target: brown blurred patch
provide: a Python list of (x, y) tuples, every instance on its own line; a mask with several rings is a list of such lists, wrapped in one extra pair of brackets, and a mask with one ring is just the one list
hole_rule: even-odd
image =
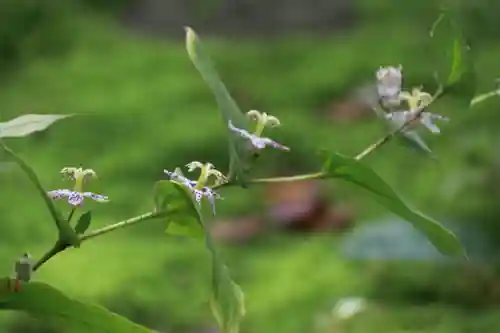
[(213, 233), (216, 238), (226, 242), (237, 243), (246, 241), (260, 234), (266, 230), (280, 230), (290, 232), (341, 232), (351, 226), (354, 218), (353, 210), (347, 205), (331, 204), (324, 195), (323, 181), (299, 181), (298, 182), (280, 183), (269, 184), (265, 189), (263, 199), (269, 208), (264, 213), (262, 217), (251, 217), (229, 221), (222, 221), (215, 225)]
[(340, 101), (335, 101), (328, 104), (321, 112), (328, 120), (338, 122), (349, 123), (372, 118), (374, 115), (373, 111), (365, 104), (355, 99), (350, 98)]

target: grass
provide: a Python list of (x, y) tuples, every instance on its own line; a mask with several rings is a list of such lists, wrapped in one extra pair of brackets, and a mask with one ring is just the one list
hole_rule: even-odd
[[(112, 201), (105, 205), (91, 204), (94, 215), (93, 228), (148, 211), (152, 204), (151, 193), (152, 183), (161, 177), (163, 168), (171, 169), (193, 160), (209, 160), (223, 170), (227, 164), (225, 137), (213, 97), (189, 61), (181, 42), (152, 40), (130, 35), (110, 22), (95, 18), (79, 20), (73, 48), (62, 56), (34, 60), (3, 81), (0, 90), (0, 104), (3, 120), (25, 113), (76, 113), (82, 116), (59, 123), (49, 130), (25, 139), (8, 142), (38, 171), (47, 189), (65, 187), (57, 172), (64, 166), (82, 165), (96, 170), (101, 179), (90, 190), (109, 195)], [(276, 173), (287, 163), (298, 165), (301, 170), (312, 170), (320, 165), (320, 158), (311, 158), (318, 147), (353, 155), (382, 134), (381, 128), (373, 121), (344, 125), (326, 123), (315, 114), (329, 102), (345, 95), (359, 82), (369, 78), (380, 64), (403, 63), (410, 78), (409, 84), (415, 83), (430, 70), (429, 63), (414, 46), (425, 36), (413, 25), (402, 25), (395, 31), (382, 24), (361, 27), (345, 36), (322, 39), (305, 37), (269, 43), (206, 41), (222, 76), (244, 110), (255, 108), (278, 116), (284, 125), (275, 136), (295, 149), (287, 156), (267, 152), (260, 173)], [(36, 277), (80, 298), (101, 302), (143, 324), (166, 331), (191, 330), (213, 324), (206, 302), (209, 290), (209, 258), (200, 243), (164, 236), (162, 224), (148, 223), (85, 243), (81, 249), (68, 251), (48, 263)], [(243, 332), (302, 332), (313, 327), (315, 316), (340, 296), (369, 293), (372, 283), (362, 268), (345, 261), (336, 251), (337, 238), (333, 236), (295, 237), (283, 235), (265, 237), (253, 244), (237, 248), (223, 248), (223, 253), (234, 276), (246, 293), (248, 313), (243, 325)], [(458, 121), (448, 127), (441, 139), (427, 138), (441, 157), (441, 164), (432, 164), (393, 144), (367, 160), (380, 174), (426, 212), (439, 216), (449, 211), (450, 206), (435, 191), (453, 170), (459, 170), (463, 160), (448, 148), (464, 126)], [(26, 249), (38, 256), (54, 241), (55, 233), (43, 206), (22, 174), (15, 172), (1, 175), (3, 186), (0, 208), (3, 217), (0, 272), (8, 275), (13, 260)], [(427, 328), (413, 328), (420, 316), (412, 317), (413, 308), (404, 306), (400, 309), (374, 309), (371, 315), (344, 331), (357, 332), (377, 321), (383, 328), (380, 332), (398, 332), (395, 322), (408, 315), (407, 329), (445, 333), (456, 327), (457, 312), (431, 308), (421, 310), (446, 321)], [(247, 191), (229, 190), (222, 194), (228, 198), (218, 209), (221, 216), (233, 216), (253, 212), (260, 189)], [(338, 183), (341, 196), (355, 202), (363, 219), (386, 213), (353, 187)], [(480, 52), (481, 89), (489, 86), (490, 74), (500, 69), (495, 60), (500, 43)], [(449, 110), (449, 105), (439, 105), (435, 110), (452, 116), (462, 111)], [(492, 102), (477, 111), (483, 112), (499, 103)]]

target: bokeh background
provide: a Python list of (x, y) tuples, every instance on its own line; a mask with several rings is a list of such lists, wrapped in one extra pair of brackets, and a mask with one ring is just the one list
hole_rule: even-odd
[[(82, 166), (96, 170), (100, 180), (89, 185), (90, 190), (110, 196), (110, 204), (89, 203), (95, 228), (148, 211), (152, 205), (152, 184), (163, 177), (162, 171), (196, 160), (209, 161), (225, 172), (228, 160), (225, 132), (213, 96), (188, 59), (184, 44), (184, 25), (192, 26), (202, 38), (228, 88), (243, 110), (256, 109), (279, 117), (283, 125), (270, 135), (293, 148), (289, 154), (266, 150), (255, 173), (259, 176), (287, 175), (318, 170), (321, 160), (318, 150), (331, 150), (355, 155), (385, 132), (371, 111), (352, 98), (352, 91), (372, 78), (379, 65), (404, 65), (406, 86), (432, 86), (435, 60), (425, 47), (429, 29), (438, 14), (436, 1), (358, 0), (123, 0), (3, 0), (0, 5), (0, 106), (2, 121), (27, 113), (76, 113), (80, 115), (27, 138), (9, 140), (9, 144), (36, 169), (47, 189), (67, 186), (58, 173), (63, 166)], [(439, 159), (435, 162), (393, 142), (365, 160), (412, 204), (457, 232), (472, 257), (466, 264), (441, 257), (410, 225), (381, 208), (361, 190), (343, 182), (280, 184), (223, 190), (217, 219), (210, 224), (232, 275), (246, 293), (247, 315), (242, 324), (242, 333), (318, 333), (322, 332), (421, 333), (499, 332), (500, 328), (500, 280), (496, 263), (500, 231), (499, 110), (500, 100), (493, 98), (467, 111), (452, 99), (439, 101), (432, 111), (451, 117), (450, 123), (441, 125), (442, 135), (423, 135)], [(210, 290), (210, 257), (200, 242), (166, 235), (165, 226), (153, 221), (98, 238), (62, 254), (45, 265), (35, 278), (53, 284), (71, 296), (100, 304), (159, 332), (198, 333), (217, 331), (207, 303)], [(45, 208), (25, 176), (17, 170), (1, 173), (0, 272), (10, 274), (14, 260), (26, 250), (39, 257), (57, 237)], [(478, 92), (493, 90), (500, 71), (500, 3), (493, 0), (456, 1), (464, 14), (462, 22), (477, 56)], [(1, 332), (65, 332), (20, 314), (1, 313)]]

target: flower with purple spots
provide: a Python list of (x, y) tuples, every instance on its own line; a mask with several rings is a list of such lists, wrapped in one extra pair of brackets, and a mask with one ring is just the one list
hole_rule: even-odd
[(96, 179), (97, 177), (96, 173), (92, 169), (88, 169), (69, 167), (61, 169), (60, 173), (66, 176), (70, 179), (75, 181), (75, 184), (73, 190), (67, 189), (63, 189), (53, 190), (46, 193), (51, 199), (55, 200), (59, 200), (63, 198), (67, 198), (67, 202), (71, 205), (77, 207), (82, 205), (85, 198), (89, 198), (95, 201), (100, 202), (109, 202), (108, 197), (100, 194), (96, 194), (91, 192), (83, 192), (83, 186), (85, 182), (88, 178), (92, 178)]
[(216, 178), (215, 184), (221, 184), (226, 180), (222, 173), (213, 168), (213, 165), (209, 163), (204, 164), (196, 161), (188, 164), (188, 171), (193, 171), (197, 168), (201, 168), (201, 173), (199, 179), (195, 181), (189, 179), (184, 176), (180, 168), (176, 168), (173, 172), (166, 170), (164, 172), (170, 179), (170, 180), (183, 185), (188, 188), (193, 195), (196, 202), (200, 204), (203, 197), (206, 197), (211, 207), (213, 216), (216, 216), (215, 203), (216, 199), (223, 199), (220, 195), (208, 186), (206, 184), (209, 176), (211, 175)]
[(238, 128), (233, 125), (232, 121), (229, 121), (228, 124), (229, 129), (233, 132), (246, 139), (250, 141), (253, 147), (260, 150), (268, 146), (285, 151), (290, 151), (290, 148), (282, 145), (271, 139), (266, 137), (261, 137), (257, 135), (249, 133), (248, 131)]
[(54, 200), (58, 200), (64, 198), (68, 198), (68, 203), (73, 206), (81, 206), (83, 203), (85, 198), (89, 198), (94, 200), (98, 202), (109, 202), (108, 197), (90, 192), (80, 192), (74, 191), (67, 189), (57, 189), (59, 190), (54, 190), (47, 193), (50, 198)]
[(431, 132), (436, 134), (440, 134), (440, 128), (432, 121), (434, 120), (449, 121), (449, 118), (440, 115), (427, 112), (422, 112), (418, 115), (418, 110), (411, 111), (399, 111), (385, 114), (386, 119), (394, 123), (397, 127), (401, 127), (405, 124), (412, 121), (412, 119), (416, 118), (413, 123), (408, 126), (408, 128), (405, 132), (414, 128), (419, 125), (423, 125)]

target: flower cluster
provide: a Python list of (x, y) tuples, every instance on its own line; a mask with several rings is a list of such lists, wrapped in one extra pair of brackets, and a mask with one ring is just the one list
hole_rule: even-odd
[[(389, 107), (396, 110), (384, 114), (384, 117), (398, 127), (408, 124), (409, 126), (403, 130), (408, 132), (417, 128), (422, 125), (428, 129), (433, 133), (440, 133), (440, 128), (432, 121), (436, 119), (448, 122), (449, 118), (439, 115), (428, 112), (421, 111), (432, 103), (433, 98), (429, 93), (422, 91), (422, 87), (414, 87), (411, 93), (407, 91), (402, 91), (402, 81), (403, 77), (401, 64), (397, 67), (382, 67), (377, 70), (376, 75), (378, 96), (383, 106)], [(402, 110), (400, 109), (402, 102), (406, 103)]]
[(90, 178), (96, 179), (97, 177), (96, 173), (91, 169), (87, 169), (71, 167), (66, 167), (59, 172), (75, 182), (73, 190), (67, 189), (59, 189), (51, 191), (47, 193), (50, 198), (54, 200), (58, 200), (64, 198), (68, 198), (68, 203), (73, 206), (81, 206), (83, 203), (85, 198), (89, 198), (94, 200), (98, 202), (109, 202), (108, 197), (103, 195), (97, 194), (90, 192), (83, 192), (83, 186)]
[[(186, 187), (193, 195), (195, 201), (200, 204), (203, 197), (207, 199), (211, 206), (213, 215), (216, 215), (215, 204), (216, 199), (223, 199), (213, 188), (228, 182), (228, 179), (210, 163), (202, 163), (194, 160), (186, 165), (188, 173), (200, 168), (200, 174), (198, 180), (192, 180), (184, 176), (180, 168), (176, 168), (173, 172), (164, 169), (164, 172), (171, 181), (178, 183)], [(69, 204), (73, 206), (81, 206), (85, 198), (89, 198), (99, 202), (108, 202), (108, 197), (103, 195), (90, 192), (83, 192), (83, 185), (90, 179), (96, 179), (97, 175), (93, 170), (73, 167), (66, 167), (60, 171), (65, 177), (75, 182), (73, 189), (59, 189), (47, 192), (48, 196), (54, 200), (66, 198)], [(287, 147), (282, 145), (267, 137), (261, 137), (265, 127), (276, 127), (280, 125), (280, 121), (275, 117), (255, 110), (251, 110), (245, 115), (256, 122), (256, 128), (254, 132), (250, 133), (246, 130), (235, 127), (230, 120), (228, 126), (230, 131), (249, 141), (254, 148), (258, 149), (262, 149), (269, 146), (286, 151), (291, 150)]]
[[(184, 176), (180, 168), (176, 168), (174, 171), (164, 170), (164, 173), (168, 176), (170, 180), (185, 186), (193, 195), (196, 202), (200, 204), (203, 197), (207, 199), (210, 205), (214, 216), (216, 215), (215, 203), (217, 199), (223, 199), (213, 188), (229, 181), (220, 171), (215, 169), (213, 164), (209, 163), (202, 163), (194, 160), (186, 165), (188, 172), (194, 172), (197, 168), (201, 170), (199, 178), (195, 181)], [(261, 113), (255, 110), (251, 110), (245, 115), (256, 123), (255, 131), (251, 133), (246, 130), (235, 127), (232, 121), (228, 121), (228, 127), (230, 131), (249, 141), (253, 148), (259, 150), (269, 146), (289, 152), (290, 148), (286, 147), (267, 137), (262, 137), (263, 130), (267, 127), (276, 127), (280, 125), (280, 121), (277, 118), (266, 113)], [(214, 179), (213, 183), (209, 184), (210, 176)]]

